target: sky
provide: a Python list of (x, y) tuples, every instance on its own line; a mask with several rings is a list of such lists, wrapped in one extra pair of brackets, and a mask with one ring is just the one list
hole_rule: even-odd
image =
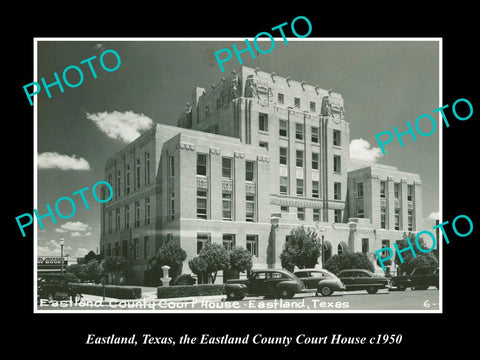
[[(121, 41), (113, 39), (89, 39), (85, 41), (39, 39), (37, 43), (37, 82), (43, 77), (47, 83), (54, 82), (54, 71), (61, 77), (65, 68), (74, 64), (83, 70), (84, 80), (78, 87), (72, 88), (65, 85), (63, 94), (56, 85), (51, 88), (51, 99), (43, 89), (34, 99), (37, 105), (37, 208), (40, 215), (47, 212), (46, 203), (53, 207), (58, 198), (69, 196), (75, 199), (76, 213), (69, 219), (58, 218), (55, 225), (49, 217), (44, 219), (44, 230), (37, 226), (38, 256), (59, 256), (59, 237), (65, 238), (65, 251), (71, 258), (82, 257), (90, 250), (96, 251), (99, 245), (100, 231), (100, 205), (93, 197), (91, 191), (94, 184), (104, 179), (105, 161), (155, 123), (176, 125), (178, 116), (190, 99), (195, 86), (208, 88), (241, 66), (235, 57), (224, 63), (225, 73), (221, 73), (213, 52), (236, 45), (240, 50), (245, 47), (244, 39), (198, 40), (177, 38), (154, 41)], [(286, 45), (281, 38), (276, 40), (273, 50), (267, 54), (257, 54), (253, 60), (247, 52), (242, 55), (244, 65), (301, 81), (340, 93), (344, 98), (346, 119), (350, 124), (351, 156), (365, 161), (394, 166), (400, 170), (419, 174), (422, 180), (424, 228), (419, 230), (431, 230), (439, 210), (439, 137), (438, 114), (433, 116), (437, 121), (437, 130), (428, 137), (417, 136), (417, 141), (404, 137), (405, 146), (401, 147), (396, 140), (386, 146), (386, 155), (381, 154), (375, 135), (383, 131), (393, 131), (394, 125), (401, 131), (407, 131), (406, 120), (414, 125), (416, 118), (441, 106), (439, 98), (439, 45), (437, 40), (411, 41), (324, 41), (312, 38), (290, 39)], [(99, 59), (104, 50), (116, 50), (122, 62), (116, 71), (107, 72), (100, 66)], [(105, 67), (113, 69), (118, 62), (111, 51), (103, 57)], [(81, 81), (75, 69), (69, 69), (67, 78), (73, 84)], [(73, 197), (72, 193), (87, 187), (85, 198), (89, 206), (87, 210), (78, 194)], [(91, 62), (98, 78), (93, 77), (88, 65), (79, 63), (94, 56)], [(66, 215), (72, 210), (64, 200), (59, 207)], [(426, 133), (431, 130), (431, 123), (420, 123), (421, 130)], [(268, 44), (261, 44), (261, 48), (266, 49)]]

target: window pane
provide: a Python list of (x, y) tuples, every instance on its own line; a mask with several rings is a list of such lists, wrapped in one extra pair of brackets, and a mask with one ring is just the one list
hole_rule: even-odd
[(206, 176), (207, 172), (207, 156), (204, 154), (197, 154), (197, 175), (201, 175)]
[(222, 177), (231, 179), (230, 178), (232, 177), (232, 159), (230, 158), (222, 158)]

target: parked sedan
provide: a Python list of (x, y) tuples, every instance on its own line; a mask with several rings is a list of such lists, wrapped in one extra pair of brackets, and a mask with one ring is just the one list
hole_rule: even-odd
[(344, 285), (340, 279), (334, 274), (324, 269), (302, 269), (294, 272), (295, 275), (303, 282), (304, 286), (304, 291), (315, 289), (317, 295), (319, 293), (323, 296), (328, 296), (332, 295), (336, 291), (344, 291), (345, 289)]
[(438, 290), (439, 286), (439, 269), (435, 267), (423, 267), (419, 268), (415, 268), (410, 275), (398, 276), (392, 278), (391, 283), (392, 287), (396, 287), (396, 289), (402, 291), (409, 287), (410, 287), (416, 290), (424, 290), (431, 286), (435, 286)]
[(268, 269), (258, 270), (254, 270), (253, 269), (248, 279), (234, 279), (226, 281), (224, 288), (228, 300), (242, 300), (246, 295), (253, 296), (274, 296), (284, 298), (291, 298), (297, 293), (301, 292), (303, 285), (301, 281), (293, 274), (286, 270)]
[(81, 299), (82, 295), (70, 285), (66, 276), (58, 274), (39, 274), (37, 280), (37, 300), (43, 299), (48, 299), (48, 302), (52, 302), (55, 300), (65, 300), (70, 299), (76, 302)]
[(389, 281), (386, 277), (378, 276), (374, 274), (368, 270), (362, 269), (346, 269), (348, 270), (343, 270), (338, 273), (338, 276), (344, 285), (347, 291), (366, 290), (370, 294), (375, 294), (379, 289), (383, 289), (389, 287)]

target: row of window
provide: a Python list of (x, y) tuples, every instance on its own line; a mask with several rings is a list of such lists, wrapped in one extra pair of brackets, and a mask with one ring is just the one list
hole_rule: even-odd
[(143, 252), (141, 252), (141, 248), (140, 238), (133, 239), (133, 243), (130, 247), (130, 252), (129, 249), (128, 240), (123, 240), (121, 243), (117, 241), (114, 244), (110, 243), (107, 244), (106, 249), (103, 245), (101, 250), (102, 254), (106, 256), (120, 256), (128, 258), (131, 256), (134, 259), (138, 260), (142, 258), (147, 259), (151, 257), (150, 248), (150, 237), (146, 235), (143, 239)]
[[(208, 204), (208, 191), (197, 189), (197, 208), (196, 213), (198, 219), (206, 219), (210, 218), (210, 214)], [(222, 192), (222, 220), (230, 221), (234, 219), (234, 211), (232, 193), (228, 192)], [(245, 199), (245, 221), (250, 222), (256, 222), (256, 217), (255, 194), (246, 194)]]
[[(289, 182), (288, 177), (284, 176), (280, 176), (280, 194), (285, 195), (289, 195)], [(305, 196), (304, 185), (305, 182), (304, 179), (296, 179), (296, 196)], [(334, 200), (341, 200), (341, 183), (338, 182), (334, 182)], [(312, 198), (319, 198), (319, 181), (313, 180), (312, 183), (312, 195), (311, 193)]]
[[(282, 165), (288, 165), (288, 149), (285, 147), (279, 147), (279, 163)], [(296, 157), (295, 161), (296, 167), (304, 167), (304, 150), (296, 150)], [(335, 173), (341, 173), (341, 155), (333, 155), (333, 167)], [(319, 153), (312, 152), (312, 157), (311, 168), (314, 170), (319, 170)]]
[(120, 208), (118, 208), (114, 211), (110, 211), (105, 215), (107, 216), (106, 223), (103, 230), (104, 235), (106, 230), (110, 235), (114, 230), (113, 224), (115, 221), (115, 231), (127, 230), (131, 228), (131, 225), (135, 227), (139, 227), (141, 225), (146, 225), (150, 224), (151, 220), (151, 205), (150, 198), (146, 197), (144, 200), (144, 218), (142, 223), (140, 213), (141, 204), (140, 206), (140, 201), (135, 201), (133, 208), (133, 225), (131, 222), (131, 205), (125, 205), (123, 213), (124, 219), (123, 226), (123, 230), (121, 227), (121, 215)]
[[(269, 132), (269, 121), (268, 114), (263, 113), (259, 113), (258, 122), (258, 127), (259, 131)], [(280, 137), (289, 138), (289, 133), (288, 120), (283, 119), (279, 119), (279, 130), (278, 134)], [(305, 138), (305, 133), (304, 124), (300, 123), (295, 123), (295, 139), (303, 141)], [(319, 127), (311, 126), (311, 142), (319, 144), (320, 140), (320, 136)], [(341, 146), (341, 131), (334, 129), (333, 132), (333, 145), (337, 146)]]
[[(125, 186), (121, 187), (122, 181), (122, 172), (118, 169), (115, 174), (108, 174), (108, 181), (114, 190), (117, 198), (121, 197), (123, 193), (127, 195), (141, 187), (141, 162), (140, 158), (136, 158), (134, 164), (135, 162), (135, 167), (133, 171), (132, 170), (130, 164), (125, 165), (125, 170), (123, 182)], [(144, 186), (150, 185), (150, 153), (145, 151), (144, 156)], [(115, 176), (115, 185), (113, 182), (113, 176)], [(133, 176), (133, 183), (132, 180), (132, 174)]]
[[(246, 248), (252, 256), (258, 257), (259, 252), (258, 251), (259, 244), (258, 241), (259, 237), (256, 235), (246, 234)], [(202, 249), (206, 246), (211, 244), (211, 233), (197, 233), (197, 254), (199, 254)], [(231, 250), (236, 244), (236, 234), (222, 234), (222, 243), (226, 250)]]
[[(297, 212), (297, 218), (298, 220), (305, 221), (305, 208), (303, 207), (298, 207), (296, 208)], [(340, 210), (334, 210), (334, 222), (337, 223), (341, 223), (342, 221), (342, 211)], [(313, 215), (312, 220), (315, 222), (320, 220), (321, 209), (317, 208), (313, 208)], [(290, 208), (289, 206), (285, 206), (281, 205), (280, 209), (282, 213), (288, 213), (290, 212)]]
[[(196, 175), (207, 176), (208, 154), (197, 153), (196, 171)], [(232, 179), (233, 175), (233, 159), (228, 157), (222, 157), (222, 177), (228, 179)], [(254, 181), (254, 177), (255, 161), (245, 160), (245, 181)]]
[[(382, 180), (380, 182), (380, 197), (382, 198), (386, 198), (387, 196), (387, 182)], [(414, 185), (407, 185), (407, 201), (413, 201), (414, 197)], [(356, 191), (357, 195), (357, 198), (362, 198), (364, 195), (364, 184), (362, 183), (357, 183), (357, 187)], [(394, 199), (400, 199), (401, 184), (396, 182), (394, 184)]]

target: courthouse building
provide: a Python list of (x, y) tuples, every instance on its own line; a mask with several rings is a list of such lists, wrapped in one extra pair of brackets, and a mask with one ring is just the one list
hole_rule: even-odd
[[(102, 254), (128, 257), (131, 269), (127, 282), (141, 284), (150, 259), (165, 241), (177, 241), (188, 255), (182, 272), (189, 273), (188, 262), (208, 243), (223, 244), (227, 249), (241, 245), (252, 253), (255, 267), (281, 268), (279, 256), (292, 229), (301, 225), (312, 228), (322, 237), (324, 246), (323, 262), (341, 252), (365, 252), (376, 266), (374, 252), (384, 246), (391, 246), (403, 237), (403, 233), (421, 228), (421, 183), (419, 175), (402, 172), (391, 166), (357, 163), (349, 160), (350, 132), (341, 95), (332, 91), (256, 69), (241, 67), (240, 71), (220, 80), (208, 90), (196, 87), (184, 110), (180, 114), (177, 127), (158, 124), (106, 161), (105, 176), (114, 189), (114, 198), (102, 207), (102, 230), (100, 242)], [(396, 270), (393, 263), (388, 271)]]

